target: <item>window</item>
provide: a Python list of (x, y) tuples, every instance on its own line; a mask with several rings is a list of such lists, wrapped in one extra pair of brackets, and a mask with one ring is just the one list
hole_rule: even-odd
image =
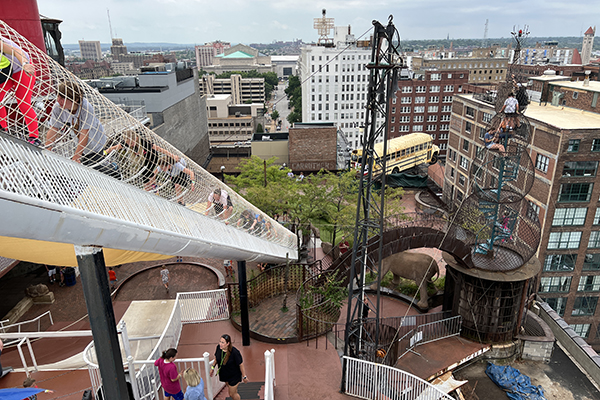
[(456, 193), (456, 198), (458, 202), (461, 202), (463, 199), (463, 193), (459, 190), (457, 190)]
[(539, 292), (569, 292), (572, 276), (555, 276), (553, 277), (540, 277), (540, 285)]
[(463, 139), (463, 150), (467, 152), (469, 151), (469, 142), (465, 139)]
[(573, 92), (572, 96), (575, 101), (578, 97), (578, 92)]
[(570, 162), (565, 162), (563, 169), (562, 177), (591, 177), (595, 176), (598, 164), (598, 161), (574, 161)]
[(412, 130), (414, 132), (422, 132), (423, 130), (423, 125), (413, 125)]
[(453, 100), (453, 96), (443, 96), (442, 102), (443, 101), (445, 103), (451, 103)]
[(403, 88), (402, 86), (402, 93), (412, 93), (412, 87), (408, 86), (404, 86)]
[(450, 115), (441, 115), (440, 120), (442, 122), (449, 122), (450, 120)]
[(438, 111), (438, 106), (428, 106), (428, 112), (431, 113), (437, 113)]
[(566, 308), (567, 298), (565, 297), (561, 297), (557, 298), (549, 298), (543, 299), (551, 308), (557, 312), (559, 316), (563, 317)]
[(587, 316), (594, 315), (598, 301), (598, 297), (584, 297), (576, 297), (571, 316)]
[(473, 118), (475, 117), (475, 109), (467, 106), (466, 109), (466, 116)]
[(584, 256), (583, 270), (585, 271), (600, 270), (600, 254), (594, 254), (589, 253)]
[(567, 202), (588, 201), (590, 200), (593, 187), (593, 183), (575, 183), (571, 184), (561, 184), (559, 196), (559, 202)]
[(600, 248), (600, 231), (592, 231), (591, 233), (590, 231), (590, 236), (588, 246), (588, 248)]
[(536, 169), (537, 169), (545, 173), (547, 173), (548, 170), (549, 158), (541, 154), (538, 154), (536, 158)]
[(491, 122), (493, 115), (489, 113), (485, 113), (485, 111), (482, 116), (482, 122), (487, 123)]
[(460, 174), (459, 175), (458, 181), (460, 185), (464, 187), (465, 183), (466, 180), (464, 175)]
[(571, 139), (570, 141), (569, 139), (568, 145), (567, 152), (578, 152), (579, 148), (580, 140), (578, 139)]
[(467, 133), (471, 133), (472, 129), (472, 123), (467, 121), (465, 124), (465, 132)]
[(444, 92), (453, 92), (454, 90), (454, 86), (452, 85), (445, 85), (444, 88)]
[(435, 103), (439, 102), (439, 96), (430, 96), (429, 101), (431, 103)]
[(440, 127), (440, 131), (449, 131), (449, 124), (441, 124)]
[(423, 106), (415, 106), (414, 108), (414, 112), (417, 113), (423, 113), (425, 111), (425, 107)]
[(454, 178), (455, 174), (455, 169), (451, 167), (450, 170), (450, 177), (453, 178)]
[(577, 249), (580, 243), (582, 232), (550, 232), (549, 239), (547, 249)]
[(427, 122), (437, 122), (437, 115), (428, 115), (427, 120)]
[(447, 105), (443, 106), (442, 107), (442, 112), (451, 112), (451, 106)]
[(437, 125), (427, 125), (427, 131), (436, 131), (437, 129)]
[(588, 275), (586, 276), (581, 276), (579, 282), (578, 286), (577, 291), (585, 291), (587, 292), (600, 291), (600, 276)]
[(583, 338), (588, 338), (590, 329), (591, 328), (591, 324), (571, 324), (570, 327), (574, 330), (576, 334)]
[(440, 92), (440, 86), (438, 85), (433, 85), (431, 86), (430, 87), (430, 93), (435, 93)]
[(417, 123), (419, 122), (423, 122), (424, 120), (424, 116), (422, 115), (416, 115), (413, 117), (413, 121)]
[(483, 140), (484, 140), (485, 132), (486, 134), (486, 129), (482, 127), (480, 127), (479, 130), (479, 138)]
[(418, 104), (425, 103), (425, 96), (419, 96), (415, 97), (415, 103)]
[(409, 130), (409, 126), (407, 125), (402, 125), (404, 126), (399, 126), (399, 127), (398, 131), (401, 132), (408, 132)]
[(404, 104), (410, 104), (412, 100), (412, 98), (410, 97), (401, 97), (401, 103)]
[(600, 223), (600, 206), (598, 209), (597, 207), (595, 214), (593, 222), (594, 225), (599, 225)]
[(469, 166), (469, 162), (468, 159), (462, 156), (460, 156), (459, 159), (459, 164), (463, 169), (468, 170)]
[(600, 151), (600, 139), (594, 139), (593, 138), (592, 147), (591, 151), (596, 152)]
[(574, 271), (575, 265), (577, 258), (577, 254), (554, 254), (552, 255), (547, 255), (544, 262), (543, 271), (557, 271), (561, 272), (566, 271)]
[(411, 111), (411, 107), (409, 106), (402, 106), (400, 109), (400, 113), (410, 113)]
[(587, 208), (557, 208), (554, 213), (554, 217), (553, 219), (552, 226), (579, 226), (584, 225), (587, 212)]
[[(409, 123), (410, 121), (410, 116), (401, 116), (399, 119), (400, 122), (403, 123)], [(394, 122), (393, 120), (392, 122)]]
[(437, 80), (441, 80), (441, 74), (439, 73), (432, 73), (430, 77), (431, 80), (433, 81)]
[(426, 87), (424, 86), (417, 86), (415, 92), (418, 93), (425, 93), (426, 91)]

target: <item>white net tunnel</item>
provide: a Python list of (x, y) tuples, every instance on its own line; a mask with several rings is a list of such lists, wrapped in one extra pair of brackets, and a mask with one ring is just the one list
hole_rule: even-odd
[[(15, 221), (0, 228), (0, 256), (35, 261), (37, 257), (24, 255), (15, 250), (20, 240), (33, 240), (64, 244), (95, 245), (126, 251), (167, 255), (181, 255), (273, 261), (296, 257), (296, 236), (238, 195), (140, 122), (66, 70), (0, 20), (1, 53), (0, 66), (0, 160), (0, 212), (6, 221)], [(65, 220), (73, 224), (68, 231), (64, 229)]]

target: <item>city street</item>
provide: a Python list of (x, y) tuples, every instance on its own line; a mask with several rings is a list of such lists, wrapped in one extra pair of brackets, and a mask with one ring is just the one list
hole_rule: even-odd
[[(277, 87), (277, 90), (274, 90), (272, 96), (270, 100), (269, 112), (272, 112), (273, 110), (277, 110), (279, 114), (279, 119), (282, 121), (281, 130), (287, 132), (289, 128), (289, 122), (287, 121), (287, 117), (290, 113), (290, 110), (288, 108), (288, 99), (284, 91), (288, 84), (288, 81), (280, 81)], [(275, 121), (272, 121), (271, 126), (269, 130), (271, 132), (276, 132), (276, 128)]]

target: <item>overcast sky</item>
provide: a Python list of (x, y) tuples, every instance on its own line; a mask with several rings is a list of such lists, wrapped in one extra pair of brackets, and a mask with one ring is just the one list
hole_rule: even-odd
[(72, 44), (83, 39), (110, 43), (110, 33), (107, 14), (109, 8), (114, 36), (122, 38), (126, 42), (162, 42), (198, 44), (216, 40), (238, 43), (268, 43), (279, 40), (286, 41), (301, 39), (306, 42), (316, 41), (319, 37), (313, 26), (313, 19), (320, 17), (322, 8), (327, 9), (327, 17), (334, 18), (336, 26), (351, 25), (353, 33), (358, 37), (371, 28), (374, 18), (385, 24), (390, 13), (394, 16), (394, 23), (403, 39), (443, 39), (448, 35), (452, 38), (483, 38), (486, 19), (489, 19), (488, 38), (509, 37), (513, 26), (526, 24), (530, 26), (531, 36), (580, 36), (589, 26), (600, 25), (600, 3), (596, 0), (569, 1), (565, 0), (496, 1), (468, 0), (331, 0), (325, 1), (303, 0), (98, 0), (93, 1), (71, 0), (38, 0), (39, 11), (43, 15), (61, 20), (62, 44)]

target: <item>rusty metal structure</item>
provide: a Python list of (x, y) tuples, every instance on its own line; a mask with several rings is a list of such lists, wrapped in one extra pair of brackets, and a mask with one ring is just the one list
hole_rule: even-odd
[[(500, 148), (489, 149), (485, 146), (477, 153), (471, 168), (471, 193), (460, 205), (454, 216), (454, 223), (462, 229), (458, 238), (471, 248), (472, 269), (446, 253), (445, 258), (448, 263), (446, 282), (444, 308), (463, 317), (463, 335), (482, 342), (500, 342), (510, 340), (517, 334), (522, 322), (525, 304), (540, 268), (539, 262), (533, 257), (540, 243), (541, 229), (538, 216), (525, 198), (534, 183), (534, 165), (527, 151), (531, 136), (531, 127), (524, 114), (528, 101), (526, 92), (520, 77), (516, 75), (514, 66), (519, 63), (521, 46), (528, 33), (527, 28), (512, 32), (516, 44), (513, 62), (509, 67), (507, 81), (500, 84), (494, 98), (496, 113), (487, 126), (487, 132), (496, 134)], [(514, 112), (505, 112), (510, 101), (519, 103)], [(485, 100), (489, 102), (489, 94)]]

